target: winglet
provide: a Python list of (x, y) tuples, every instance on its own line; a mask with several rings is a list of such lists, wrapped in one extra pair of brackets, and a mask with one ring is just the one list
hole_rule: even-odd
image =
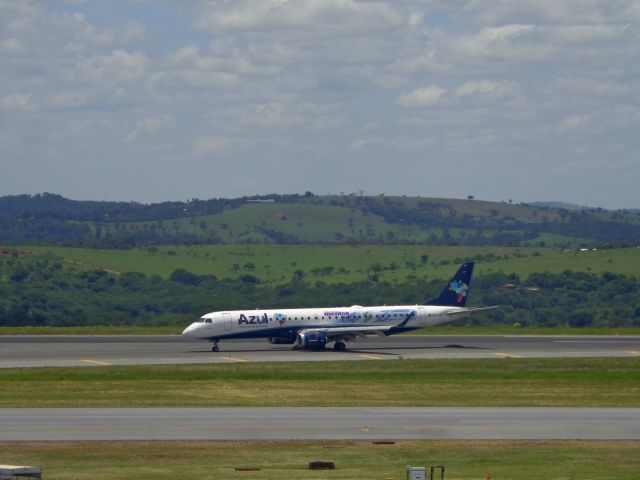
[(471, 280), (474, 266), (474, 262), (465, 262), (458, 270), (442, 291), (438, 297), (426, 303), (426, 305), (441, 306), (466, 307), (467, 302), (471, 287)]

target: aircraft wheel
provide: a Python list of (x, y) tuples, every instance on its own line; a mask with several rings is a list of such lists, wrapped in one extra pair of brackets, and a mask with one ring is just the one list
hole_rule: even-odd
[(341, 342), (335, 342), (334, 346), (334, 350), (337, 351), (344, 351), (346, 350), (346, 346), (345, 343)]
[(216, 345), (215, 344), (212, 348), (213, 353), (214, 352), (218, 352), (219, 351), (219, 347)]

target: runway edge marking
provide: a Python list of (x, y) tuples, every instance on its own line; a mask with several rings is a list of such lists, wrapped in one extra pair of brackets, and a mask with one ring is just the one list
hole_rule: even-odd
[(242, 358), (238, 357), (230, 356), (224, 356), (219, 358), (233, 362), (240, 363), (247, 363), (251, 362), (247, 359)]
[(507, 353), (501, 352), (491, 352), (492, 354), (503, 358), (522, 358), (521, 356)]
[(356, 354), (359, 356), (367, 359), (374, 360), (382, 360), (385, 358), (383, 357), (378, 355), (368, 354)]
[(90, 363), (92, 364), (104, 366), (110, 366), (114, 365), (112, 363), (96, 360), (87, 359), (83, 359), (82, 362)]

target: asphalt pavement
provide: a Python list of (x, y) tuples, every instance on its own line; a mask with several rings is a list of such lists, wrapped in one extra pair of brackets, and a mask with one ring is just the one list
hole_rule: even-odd
[(277, 440), (300, 439), (311, 440), (334, 439), (536, 439), (570, 439), (591, 440), (640, 439), (640, 408), (361, 408), (348, 408), (90, 408), (0, 409), (0, 441), (18, 441), (161, 440)]
[(385, 338), (373, 336), (348, 345), (347, 352), (337, 352), (329, 348), (324, 351), (293, 351), (290, 345), (271, 345), (265, 340), (230, 340), (220, 342), (220, 352), (212, 352), (208, 342), (186, 339), (179, 336), (0, 336), (0, 368), (24, 367), (120, 365), (135, 365), (285, 361), (370, 360), (473, 358), (640, 357), (640, 336), (502, 336), (498, 335), (472, 336), (440, 336), (398, 335)]

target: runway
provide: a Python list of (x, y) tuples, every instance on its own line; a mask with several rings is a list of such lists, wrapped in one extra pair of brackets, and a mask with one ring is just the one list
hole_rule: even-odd
[(336, 352), (329, 348), (324, 351), (293, 351), (290, 345), (271, 345), (265, 340), (229, 340), (220, 343), (221, 352), (210, 352), (210, 344), (175, 336), (0, 336), (0, 368), (18, 368), (64, 366), (85, 366), (234, 363), (238, 362), (358, 360), (477, 358), (611, 357), (640, 357), (640, 336), (435, 336), (399, 335), (386, 338), (372, 337), (349, 344), (347, 352)]
[(640, 409), (592, 408), (156, 408), (134, 409), (9, 409), (0, 409), (0, 441), (175, 440), (277, 440), (300, 439), (311, 440), (334, 439), (451, 439), (640, 439)]

